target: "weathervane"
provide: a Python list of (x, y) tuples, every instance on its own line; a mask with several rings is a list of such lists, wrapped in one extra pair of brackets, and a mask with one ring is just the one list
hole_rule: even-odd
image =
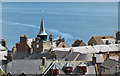
[(44, 15), (44, 10), (40, 11), (42, 12), (42, 18)]

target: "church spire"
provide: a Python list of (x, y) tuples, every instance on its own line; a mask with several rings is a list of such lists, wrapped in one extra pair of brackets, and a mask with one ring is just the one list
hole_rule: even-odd
[[(38, 33), (37, 37), (38, 37), (42, 38), (40, 39), (46, 41), (47, 39), (47, 32), (46, 34), (44, 24), (43, 15), (42, 17), (41, 24), (39, 33)], [(42, 12), (43, 12), (43, 11), (42, 10)]]
[(47, 35), (47, 32), (46, 34), (44, 24), (43, 15), (42, 17), (41, 24), (39, 34), (37, 35)]

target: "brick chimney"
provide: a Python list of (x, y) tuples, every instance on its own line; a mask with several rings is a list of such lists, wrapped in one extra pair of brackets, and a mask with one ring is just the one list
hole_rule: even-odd
[(110, 58), (109, 57), (109, 51), (107, 51), (107, 55), (106, 59)]
[(42, 66), (45, 66), (46, 64), (46, 57), (43, 57), (42, 60)]
[(96, 58), (94, 53), (92, 59), (92, 64), (95, 65), (96, 63)]
[(49, 38), (50, 41), (52, 41), (52, 33), (50, 33)]
[(27, 35), (21, 35), (20, 38), (20, 43), (26, 43), (27, 44), (28, 39)]
[(1, 45), (7, 48), (5, 39), (1, 39)]
[(15, 53), (16, 52), (16, 48), (15, 45), (12, 49), (12, 52)]
[(60, 35), (59, 39), (61, 43), (62, 40), (62, 37)]

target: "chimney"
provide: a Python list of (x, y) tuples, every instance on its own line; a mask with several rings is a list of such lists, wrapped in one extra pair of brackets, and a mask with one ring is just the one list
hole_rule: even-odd
[(42, 66), (45, 66), (46, 64), (46, 57), (43, 57), (42, 60)]
[(12, 49), (12, 52), (15, 53), (16, 52), (16, 48), (15, 45)]
[(63, 37), (61, 41), (64, 42), (65, 42), (65, 39)]
[(52, 41), (52, 33), (50, 33), (49, 38), (50, 41)]
[(60, 35), (59, 39), (61, 43), (62, 40), (62, 37)]
[(1, 45), (7, 48), (5, 39), (1, 39)]
[(13, 59), (13, 55), (12, 54), (8, 54), (7, 59), (8, 62), (11, 62)]
[(96, 63), (96, 58), (94, 53), (92, 59), (92, 64), (95, 65)]
[(69, 51), (70, 52), (71, 52), (72, 54), (73, 50), (71, 47)]
[(107, 55), (106, 59), (109, 58), (109, 51), (107, 51)]
[(21, 35), (20, 38), (20, 43), (27, 43), (28, 39), (27, 35)]

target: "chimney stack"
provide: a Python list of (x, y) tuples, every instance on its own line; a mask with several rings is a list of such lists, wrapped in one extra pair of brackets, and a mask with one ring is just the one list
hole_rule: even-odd
[(7, 48), (5, 39), (1, 39), (1, 45)]
[(96, 58), (94, 53), (92, 59), (92, 64), (95, 65), (96, 63)]
[(61, 43), (62, 40), (62, 37), (60, 35), (59, 39)]
[(109, 51), (107, 51), (107, 55), (106, 59), (109, 58)]
[(70, 48), (69, 52), (73, 52), (73, 50), (74, 49)]
[(16, 48), (15, 45), (12, 49), (12, 52), (15, 53), (16, 52)]
[(42, 66), (45, 66), (46, 64), (46, 57), (43, 57), (42, 60)]
[(21, 35), (20, 38), (20, 43), (27, 43), (28, 39), (27, 35)]
[(52, 41), (52, 33), (50, 33), (49, 38), (50, 41)]

